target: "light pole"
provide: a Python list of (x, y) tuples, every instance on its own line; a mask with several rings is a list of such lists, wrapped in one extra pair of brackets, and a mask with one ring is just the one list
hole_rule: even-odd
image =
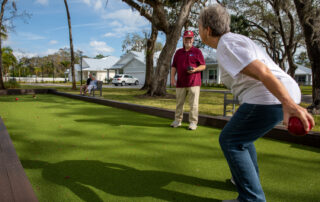
[(15, 65), (13, 65), (13, 81), (15, 81)]
[(171, 89), (171, 84), (172, 86), (171, 81), (171, 66), (169, 69), (170, 81), (169, 86)]
[(54, 62), (52, 58), (51, 65), (52, 63), (53, 75), (53, 84), (55, 81), (54, 82), (55, 74)]
[(276, 46), (275, 48), (276, 42), (275, 44), (276, 40), (276, 33), (274, 30), (271, 34), (273, 39), (273, 61), (277, 60), (276, 59)]
[(82, 86), (83, 75), (82, 70), (82, 51), (80, 51), (80, 68), (81, 76), (80, 74), (81, 86)]
[(43, 77), (44, 77), (43, 74), (43, 63), (41, 66), (42, 78), (42, 84), (44, 82)]

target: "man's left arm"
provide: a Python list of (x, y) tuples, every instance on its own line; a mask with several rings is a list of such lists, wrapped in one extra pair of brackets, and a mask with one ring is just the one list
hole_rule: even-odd
[(202, 65), (198, 66), (196, 69), (195, 67), (195, 72), (199, 72), (205, 70), (206, 69), (206, 65)]
[(194, 70), (189, 70), (188, 73), (190, 74), (202, 71), (206, 69), (206, 65), (201, 65), (195, 68), (192, 69)]

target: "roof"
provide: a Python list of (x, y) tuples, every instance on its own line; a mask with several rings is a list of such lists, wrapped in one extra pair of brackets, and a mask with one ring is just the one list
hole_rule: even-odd
[(312, 70), (311, 69), (301, 65), (296, 64), (298, 68), (296, 69), (295, 74), (296, 75), (310, 75), (312, 74)]
[(130, 51), (129, 53), (127, 53), (122, 56), (121, 57), (112, 67), (114, 69), (120, 69), (127, 64), (133, 59), (134, 56), (135, 58), (134, 53), (133, 55)]
[(84, 62), (90, 67), (88, 67), (82, 70), (89, 71), (104, 71), (111, 68), (119, 59), (118, 57), (113, 56), (109, 56), (101, 59), (83, 58), (83, 62)]
[[(130, 51), (121, 57), (120, 60), (113, 65), (112, 69), (120, 69), (124, 67), (126, 65), (133, 60), (137, 60), (144, 64), (146, 64), (146, 57), (144, 52)], [(156, 52), (154, 55), (154, 66), (156, 66), (160, 53), (161, 52)]]
[[(312, 75), (312, 70), (309, 68), (302, 65), (296, 64), (294, 64), (298, 67), (297, 68), (295, 72), (295, 75)], [(288, 67), (287, 63), (285, 67), (285, 72), (288, 72), (289, 67)]]
[(134, 58), (135, 58), (143, 63), (145, 63), (146, 58), (145, 60), (146, 57), (144, 52), (131, 51), (131, 52), (134, 56)]
[[(78, 64), (74, 64), (75, 71), (80, 71), (81, 69), (80, 70), (80, 65)], [(70, 74), (68, 73), (72, 70), (70, 70), (71, 68), (67, 69), (66, 70), (64, 73), (66, 74)]]
[(216, 53), (216, 51), (212, 49), (206, 49), (202, 48), (200, 49), (202, 53), (205, 60), (206, 64), (217, 64)]

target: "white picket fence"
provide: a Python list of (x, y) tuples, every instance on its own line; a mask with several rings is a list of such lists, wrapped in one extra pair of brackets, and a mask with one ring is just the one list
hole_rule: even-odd
[[(31, 83), (42, 82), (64, 82), (65, 80), (65, 78), (57, 77), (58, 78), (48, 77), (42, 77), (44, 78), (40, 77), (14, 77), (15, 80), (19, 82)], [(4, 82), (11, 80), (9, 79), (13, 79), (13, 77), (3, 77), (3, 81), (6, 81)]]

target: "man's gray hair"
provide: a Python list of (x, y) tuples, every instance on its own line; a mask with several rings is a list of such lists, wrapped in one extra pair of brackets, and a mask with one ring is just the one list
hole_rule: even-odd
[(201, 24), (203, 28), (207, 28), (209, 27), (212, 31), (212, 36), (221, 36), (226, 33), (230, 32), (230, 16), (226, 8), (222, 6), (219, 4), (215, 4), (213, 5), (212, 5), (202, 9), (200, 13), (199, 19), (199, 23)]

